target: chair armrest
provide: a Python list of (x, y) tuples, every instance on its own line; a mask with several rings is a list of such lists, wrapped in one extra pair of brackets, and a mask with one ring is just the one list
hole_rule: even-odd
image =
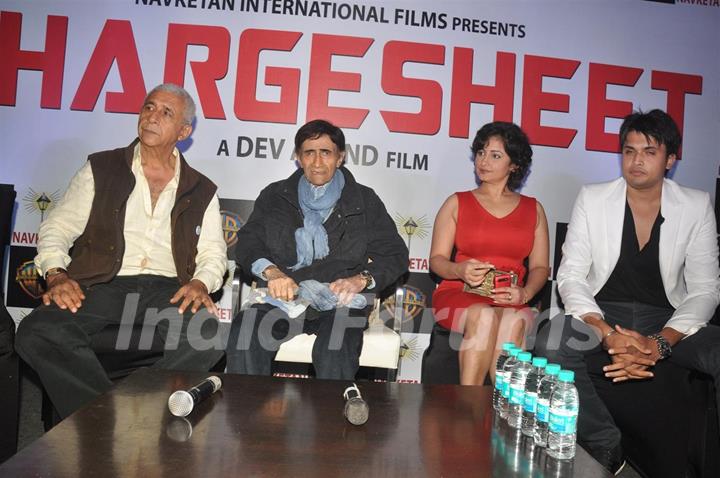
[(404, 313), (404, 303), (406, 291), (405, 287), (402, 283), (398, 283), (395, 290), (394, 299), (393, 324), (393, 330), (400, 335), (402, 326), (402, 321)]
[(232, 316), (235, 317), (239, 310), (238, 309), (240, 302), (240, 293), (242, 285), (241, 277), (240, 272), (240, 268), (236, 266), (234, 273), (231, 284), (232, 284)]
[[(247, 287), (243, 280), (243, 276), (239, 267), (236, 267), (232, 280), (232, 313), (234, 318), (240, 310), (244, 310), (248, 307), (247, 298), (249, 295)], [(257, 285), (256, 281), (253, 281), (250, 286), (250, 290), (255, 289)]]

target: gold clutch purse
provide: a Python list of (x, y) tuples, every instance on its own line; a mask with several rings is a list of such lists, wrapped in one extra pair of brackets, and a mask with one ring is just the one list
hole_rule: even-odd
[(508, 287), (512, 285), (516, 285), (518, 280), (518, 275), (513, 271), (504, 271), (495, 269), (491, 269), (485, 276), (482, 283), (474, 288), (465, 283), (463, 291), (466, 292), (488, 297), (492, 296), (494, 289), (502, 287)]

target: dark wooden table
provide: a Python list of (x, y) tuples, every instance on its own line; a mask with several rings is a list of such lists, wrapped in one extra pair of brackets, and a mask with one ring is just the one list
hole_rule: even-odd
[(344, 421), (342, 393), (348, 382), (223, 375), (223, 389), (201, 404), (185, 420), (171, 416), (166, 405), (171, 391), (190, 388), (208, 375), (141, 369), (85, 408), (77, 412), (0, 467), (0, 476), (80, 477), (87, 476), (109, 477), (310, 476), (393, 476), (594, 477), (611, 476), (580, 447), (573, 462), (556, 462), (512, 435), (506, 427), (494, 426), (489, 387), (379, 383), (358, 383), (364, 397), (370, 406), (370, 419), (364, 426), (354, 426)]

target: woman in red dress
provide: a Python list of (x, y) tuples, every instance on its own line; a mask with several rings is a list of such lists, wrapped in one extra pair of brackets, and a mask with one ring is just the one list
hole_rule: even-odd
[[(525, 304), (546, 284), (549, 271), (548, 228), (545, 213), (540, 203), (533, 198), (515, 192), (522, 184), (531, 164), (532, 150), (524, 132), (513, 123), (495, 122), (484, 125), (477, 133), (472, 145), (475, 169), (479, 185), (475, 190), (455, 193), (445, 201), (435, 219), (430, 257), (430, 269), (444, 279), (432, 295), (436, 321), (445, 328), (464, 333), (459, 355), (460, 384), (483, 384), (489, 369), (494, 383), (496, 361), (502, 342), (511, 341), (520, 347), (523, 343), (527, 326), (532, 323), (533, 315)], [(464, 291), (464, 285), (479, 286), (490, 269), (515, 272), (518, 277), (517, 284), (493, 289), (492, 294), (487, 297)], [(526, 257), (528, 262), (527, 271), (524, 263)], [(454, 248), (455, 256), (450, 260)]]

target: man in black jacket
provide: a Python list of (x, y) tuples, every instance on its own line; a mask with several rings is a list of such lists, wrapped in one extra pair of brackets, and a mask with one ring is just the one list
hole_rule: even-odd
[(352, 379), (358, 370), (363, 337), (372, 303), (358, 306), (356, 295), (364, 291), (381, 292), (408, 270), (408, 251), (382, 202), (372, 189), (357, 183), (351, 173), (342, 166), (345, 156), (345, 138), (341, 129), (323, 120), (313, 120), (301, 127), (295, 137), (295, 155), (301, 168), (286, 179), (269, 185), (260, 193), (248, 222), (238, 233), (236, 257), (243, 270), (252, 272), (266, 288), (270, 298), (290, 302), (308, 289), (317, 293), (318, 283), (327, 285), (320, 295), (329, 300), (324, 306), (311, 305), (297, 319), (291, 319), (285, 310), (268, 303), (257, 304), (238, 315), (233, 322), (227, 352), (228, 372), (268, 375), (279, 344), (301, 333), (316, 334), (312, 355), (317, 378)]

